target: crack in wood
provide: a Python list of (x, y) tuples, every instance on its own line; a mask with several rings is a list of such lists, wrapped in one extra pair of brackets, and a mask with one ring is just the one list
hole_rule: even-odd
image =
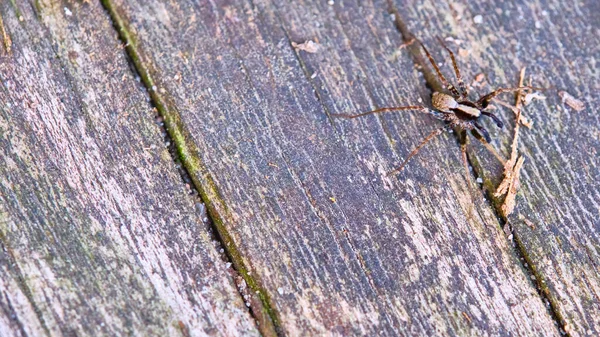
[[(534, 283), (530, 277), (526, 277), (533, 285), (543, 302), (549, 304), (547, 307), (548, 312), (557, 325), (561, 328), (561, 332), (569, 336), (565, 329), (566, 323), (559, 310), (556, 303), (552, 301), (550, 295), (546, 292), (542, 290), (543, 286), (541, 282), (543, 279), (533, 266), (533, 262), (528, 257), (525, 246), (514, 233), (511, 246), (518, 260), (522, 262), (521, 266), (526, 275), (532, 275), (536, 278)], [(394, 16), (394, 22), (395, 26), (405, 42), (412, 44), (407, 47), (415, 63), (420, 67), (420, 71), (423, 75), (429, 87), (434, 91), (443, 91), (443, 87), (431, 69), (426, 60), (422, 57), (419, 44), (412, 43), (415, 37), (403, 20), (398, 10), (395, 6), (393, 0), (387, 0), (388, 4), (388, 12)], [(485, 200), (493, 211), (500, 224), (503, 228), (509, 225), (506, 218), (502, 215), (502, 211), (496, 203), (489, 201), (494, 200), (493, 193), (494, 189), (491, 190), (483, 183), (480, 189), (486, 196)], [(483, 176), (484, 170), (473, 162), (476, 156), (472, 151), (467, 150), (467, 159), (469, 166), (473, 169), (474, 177)], [(460, 141), (458, 132), (454, 132), (458, 141)]]
[[(132, 69), (140, 75), (150, 97), (150, 102), (160, 116), (165, 120), (164, 133), (167, 141), (179, 150), (179, 160), (171, 148), (169, 152), (176, 163), (181, 160), (182, 164), (180, 172), (185, 183), (187, 179), (194, 183), (190, 185), (198, 193), (199, 197), (209, 210), (206, 215), (218, 241), (232, 267), (234, 273), (243, 279), (253, 292), (252, 297), (258, 295), (259, 301), (251, 301), (254, 305), (247, 308), (255, 321), (260, 332), (267, 337), (279, 335), (278, 331), (277, 318), (269, 301), (269, 297), (263, 289), (257, 286), (258, 282), (250, 276), (242, 259), (234, 245), (230, 235), (223, 226), (217, 224), (219, 216), (211, 205), (213, 200), (208, 200), (203, 188), (198, 180), (193, 178), (188, 165), (194, 166), (189, 161), (197, 162), (200, 160), (193, 151), (189, 151), (189, 145), (186, 141), (186, 137), (175, 137), (174, 132), (181, 136), (184, 132), (183, 126), (176, 122), (172, 121), (173, 116), (167, 114), (167, 110), (165, 102), (157, 92), (156, 87), (148, 69), (136, 47), (133, 39), (120, 15), (109, 0), (101, 0), (102, 5), (109, 15), (113, 25), (125, 47), (129, 61), (132, 65)], [(235, 286), (242, 301), (247, 302), (240, 287)], [(185, 156), (181, 152), (186, 152)]]

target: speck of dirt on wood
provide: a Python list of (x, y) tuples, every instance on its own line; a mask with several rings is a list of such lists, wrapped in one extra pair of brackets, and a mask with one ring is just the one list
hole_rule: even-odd
[(176, 323), (178, 323), (178, 326), (181, 332), (184, 337), (189, 337), (190, 335), (189, 329), (188, 326), (182, 321), (180, 320)]
[(563, 103), (567, 104), (569, 106), (578, 112), (582, 111), (584, 108), (584, 103), (571, 95), (567, 92), (565, 91), (561, 91), (558, 93)]
[(302, 43), (300, 43), (292, 42), (292, 46), (297, 50), (300, 50), (305, 51), (309, 53), (315, 53), (319, 50), (320, 46), (319, 44), (311, 40), (309, 40)]
[(541, 93), (529, 93), (527, 94), (526, 94), (523, 100), (524, 105), (527, 105), (531, 103), (533, 99), (544, 100), (547, 98), (545, 96), (540, 94)]

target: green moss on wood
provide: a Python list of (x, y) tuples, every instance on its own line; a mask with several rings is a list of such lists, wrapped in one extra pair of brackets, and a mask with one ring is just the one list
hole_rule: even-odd
[(228, 209), (218, 190), (217, 185), (198, 155), (199, 151), (193, 143), (192, 138), (186, 130), (175, 107), (171, 104), (165, 103), (170, 99), (165, 95), (161, 95), (155, 90), (155, 83), (150, 74), (154, 72), (148, 63), (143, 61), (137, 47), (137, 43), (134, 35), (115, 8), (110, 0), (101, 0), (103, 5), (109, 13), (122, 39), (126, 44), (126, 50), (140, 76), (142, 81), (148, 90), (153, 103), (164, 120), (167, 131), (174, 143), (179, 159), (188, 172), (206, 207), (226, 252), (237, 271), (243, 278), (254, 294), (258, 294), (263, 308), (252, 308), (255, 318), (259, 323), (259, 329), (264, 336), (277, 336), (276, 329), (280, 324), (267, 291), (260, 286), (258, 281), (250, 275), (241, 254), (237, 248), (233, 239), (224, 223), (222, 213), (228, 214)]

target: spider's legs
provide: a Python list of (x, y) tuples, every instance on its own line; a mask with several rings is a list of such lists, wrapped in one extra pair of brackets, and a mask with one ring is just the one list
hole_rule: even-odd
[(481, 111), (481, 114), (489, 117), (493, 119), (495, 123), (499, 128), (503, 128), (503, 124), (501, 120), (494, 114), (490, 112), (485, 111)]
[(454, 86), (448, 82), (441, 72), (435, 61), (427, 49), (424, 45), (420, 40), (418, 40), (425, 53), (443, 85), (455, 96), (457, 97), (461, 97), (462, 96)]
[(488, 132), (478, 121), (474, 121), (473, 124), (476, 128), (479, 133), (484, 137), (486, 142), (490, 143), (491, 142), (491, 138)]
[(332, 114), (332, 116), (337, 117), (351, 119), (368, 115), (387, 112), (406, 110), (420, 110), (427, 113), (430, 109), (426, 107), (422, 106), (400, 106), (398, 107), (387, 107), (378, 109), (371, 111), (366, 112), (352, 115), (353, 114)]
[(455, 73), (458, 83), (459, 88), (462, 93), (461, 97), (465, 100), (468, 96), (468, 91), (466, 86), (463, 80), (458, 67), (454, 53), (449, 49), (440, 37), (437, 37), (437, 38), (439, 42), (443, 47), (450, 55)]
[(494, 155), (498, 161), (504, 165), (506, 161), (494, 148), (490, 143), (486, 141), (480, 133), (476, 130), (472, 130), (473, 135), (478, 141), (482, 143), (482, 144), (488, 151)]
[(497, 89), (483, 96), (477, 101), (477, 105), (484, 109), (488, 106), (491, 101), (498, 95), (502, 93), (513, 92), (525, 90), (546, 90), (545, 88), (541, 88), (528, 86), (520, 86), (522, 87), (508, 88), (503, 88)]
[(417, 154), (421, 148), (434, 138), (442, 133), (443, 131), (446, 127), (445, 126), (443, 127), (435, 130), (428, 135), (417, 147), (413, 149), (406, 159), (404, 160), (400, 166), (393, 170), (387, 173), (386, 176), (389, 176), (397, 173), (400, 172), (409, 161), (409, 160)]

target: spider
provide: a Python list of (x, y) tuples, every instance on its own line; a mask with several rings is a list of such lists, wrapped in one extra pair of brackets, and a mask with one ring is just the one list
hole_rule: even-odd
[[(491, 118), (499, 128), (503, 128), (503, 122), (493, 113), (485, 110), (496, 96), (503, 93), (525, 90), (543, 90), (545, 89), (528, 86), (523, 86), (511, 88), (500, 88), (482, 96), (476, 101), (470, 100), (468, 91), (459, 70), (454, 54), (438, 36), (438, 41), (449, 54), (452, 62), (459, 89), (447, 81), (429, 52), (422, 42), (416, 39), (422, 48), (447, 92), (433, 92), (431, 99), (433, 109), (423, 106), (406, 106), (386, 107), (367, 112), (354, 115), (338, 114), (334, 116), (351, 119), (368, 115), (393, 111), (410, 110), (418, 110), (432, 114), (436, 118), (445, 122), (444, 126), (435, 130), (425, 137), (419, 145), (415, 147), (401, 165), (387, 174), (387, 176), (400, 172), (411, 158), (415, 156), (422, 147), (445, 130), (456, 128), (462, 132), (463, 138), (469, 130), (473, 136), (487, 146), (491, 141), (490, 135), (480, 121), (483, 116)], [(464, 163), (466, 167), (466, 147), (464, 143), (460, 145)], [(493, 154), (502, 161), (497, 153)]]

